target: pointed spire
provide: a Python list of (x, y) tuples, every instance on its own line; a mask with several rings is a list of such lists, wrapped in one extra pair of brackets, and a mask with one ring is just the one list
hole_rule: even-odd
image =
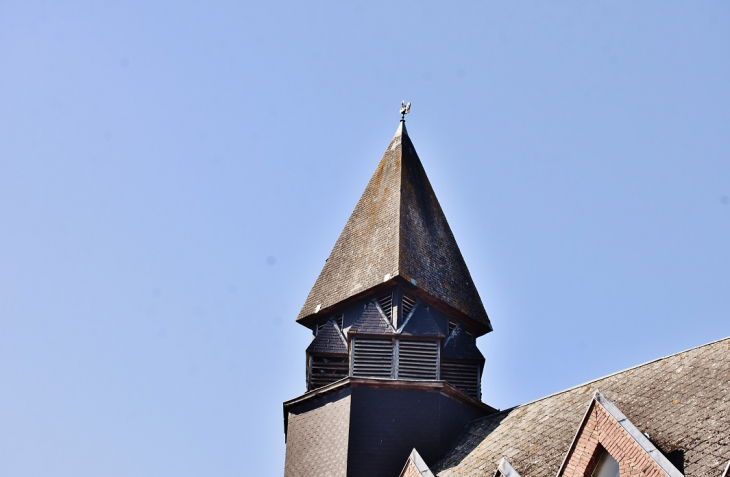
[(491, 331), (491, 324), (459, 249), (402, 120), (395, 134), (332, 251), (306, 301), (296, 321), (310, 323), (309, 318), (351, 298), (363, 295), (368, 291), (385, 283), (407, 283), (481, 327), (481, 333)]
[(405, 120), (401, 120), (395, 134), (394, 138), (396, 138), (403, 135), (407, 135), (406, 127), (405, 124)]

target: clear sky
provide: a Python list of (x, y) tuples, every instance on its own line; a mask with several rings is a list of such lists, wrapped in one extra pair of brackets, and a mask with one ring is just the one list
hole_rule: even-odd
[(304, 352), (311, 334), (294, 320), (334, 243), (398, 125), (400, 100), (413, 102), (408, 129), (464, 255), (495, 329), (479, 341), (487, 360), (483, 381), (483, 400), (498, 408), (510, 407), (616, 371), (730, 335), (730, 3), (657, 1), (313, 2), (0, 1), (0, 476), (281, 476), (285, 452), (281, 403), (304, 392)]

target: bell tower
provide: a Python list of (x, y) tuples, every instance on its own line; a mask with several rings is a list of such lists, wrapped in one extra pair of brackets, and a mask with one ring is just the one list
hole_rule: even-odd
[(297, 322), (310, 329), (314, 338), (306, 350), (306, 394), (283, 404), (287, 444), (285, 476), (397, 476), (414, 447), (429, 465), (439, 459), (467, 422), (495, 411), (481, 401), (480, 381), (485, 361), (476, 344), (476, 338), (492, 330), (490, 321), (448, 224), (405, 127), (405, 116), (411, 105), (401, 107), (402, 120), (298, 315)]

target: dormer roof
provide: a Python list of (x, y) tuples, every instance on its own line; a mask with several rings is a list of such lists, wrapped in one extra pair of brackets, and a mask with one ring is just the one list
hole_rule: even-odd
[(599, 391), (596, 391), (579, 426), (578, 430), (558, 472), (557, 477), (580, 475), (586, 475), (595, 469), (597, 461), (603, 452), (608, 452), (617, 464), (625, 469), (642, 468), (642, 475), (665, 475), (669, 477), (683, 477), (683, 475), (651, 441), (647, 434), (642, 433), (615, 405)]

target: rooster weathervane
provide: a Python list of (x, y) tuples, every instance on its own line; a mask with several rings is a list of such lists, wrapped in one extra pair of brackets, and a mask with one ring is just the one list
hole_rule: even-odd
[(406, 104), (405, 105), (405, 101), (402, 101), (400, 111), (400, 112), (402, 116), (401, 122), (405, 120), (405, 115), (409, 113), (410, 111), (411, 104), (410, 102)]

